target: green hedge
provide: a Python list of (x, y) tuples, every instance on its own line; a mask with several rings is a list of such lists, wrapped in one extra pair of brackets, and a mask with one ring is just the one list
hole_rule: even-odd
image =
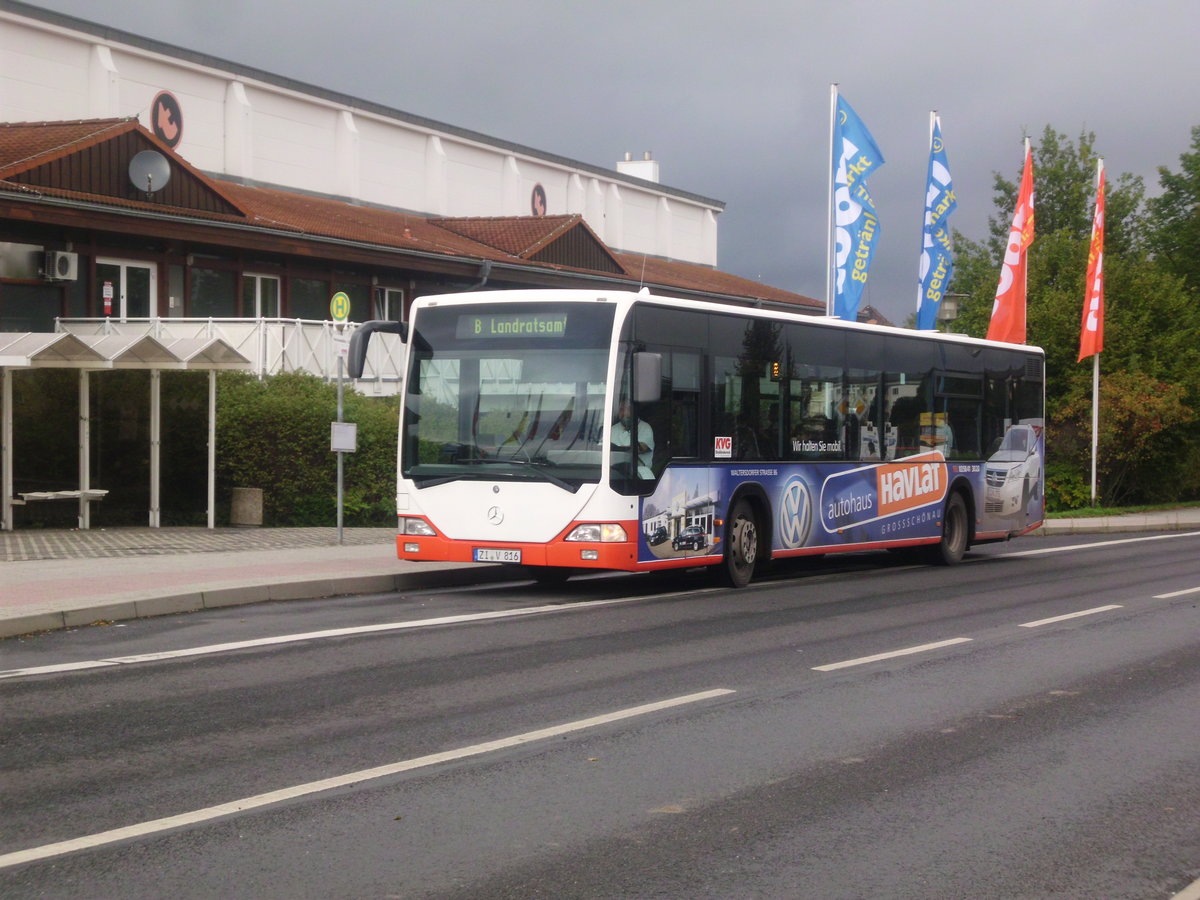
[[(283, 374), (262, 380), (238, 373), (227, 373), (218, 378), (217, 505), (226, 518), (233, 487), (262, 488), (264, 526), (322, 526), (336, 524), (336, 454), (330, 450), (330, 423), (336, 419), (336, 386), (308, 374)], [(395, 523), (397, 404), (396, 398), (368, 398), (348, 388), (344, 395), (344, 421), (357, 423), (357, 452), (344, 454), (344, 521), (347, 526), (384, 525)]]

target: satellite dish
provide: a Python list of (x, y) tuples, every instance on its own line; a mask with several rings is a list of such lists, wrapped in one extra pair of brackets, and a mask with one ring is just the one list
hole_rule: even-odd
[(170, 162), (161, 152), (154, 150), (144, 150), (134, 155), (130, 161), (128, 171), (131, 182), (136, 189), (143, 192), (148, 196), (165, 187), (170, 179), (171, 171)]

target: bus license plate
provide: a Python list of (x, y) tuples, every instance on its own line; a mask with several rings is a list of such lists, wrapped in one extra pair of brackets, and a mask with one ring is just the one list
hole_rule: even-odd
[(522, 558), (522, 551), (518, 549), (474, 548), (474, 561), (484, 562), (520, 563)]

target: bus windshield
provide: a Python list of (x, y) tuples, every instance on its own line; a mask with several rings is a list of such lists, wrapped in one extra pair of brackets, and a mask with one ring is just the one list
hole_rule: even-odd
[(401, 472), (421, 487), (463, 479), (544, 480), (571, 491), (600, 479), (604, 406), (614, 307), (606, 304), (491, 304), (424, 307), (415, 315), (402, 425)]

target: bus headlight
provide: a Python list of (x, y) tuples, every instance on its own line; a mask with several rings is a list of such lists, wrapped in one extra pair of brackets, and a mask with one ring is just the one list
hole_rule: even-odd
[(628, 538), (625, 530), (620, 524), (614, 523), (579, 524), (566, 536), (565, 541), (596, 542), (626, 542)]
[(413, 517), (401, 517), (400, 528), (400, 532), (407, 535), (426, 536), (436, 536), (436, 532), (423, 518)]

